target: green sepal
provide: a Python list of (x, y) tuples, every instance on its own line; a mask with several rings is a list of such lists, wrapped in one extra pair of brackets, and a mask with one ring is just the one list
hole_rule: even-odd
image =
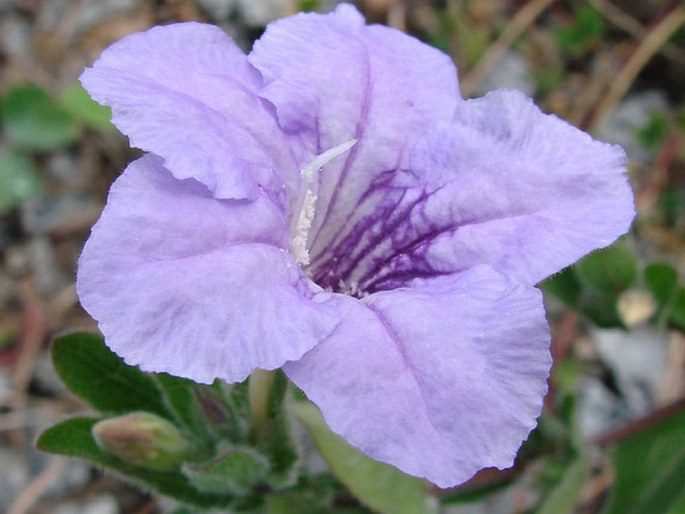
[(294, 402), (290, 406), (294, 415), (304, 424), (318, 449), (331, 468), (332, 473), (342, 482), (361, 503), (382, 514), (423, 514), (437, 512), (438, 502), (427, 494), (427, 482), (408, 475), (389, 465), (373, 460), (332, 432), (327, 426), (318, 409), (312, 403)]
[(38, 86), (30, 84), (15, 86), (7, 92), (0, 105), (0, 111), (5, 131), (8, 135), (11, 142), (29, 150), (46, 151), (65, 147), (75, 142), (79, 134), (79, 127), (74, 117), (55, 102), (49, 94)]
[(189, 380), (164, 373), (160, 373), (152, 375), (161, 392), (164, 403), (167, 409), (173, 416), (176, 422), (198, 437), (200, 440), (208, 442), (213, 439), (206, 419), (204, 419), (201, 406), (197, 396), (197, 391), (208, 388), (209, 386), (198, 384)]
[(52, 357), (55, 369), (62, 380), (71, 391), (82, 398), (99, 411), (108, 414), (126, 414), (133, 411), (147, 411), (169, 418), (170, 416), (164, 404), (162, 396), (153, 379), (135, 367), (126, 364), (106, 346), (100, 336), (88, 333), (73, 333), (57, 338), (52, 345)]
[(225, 444), (220, 446), (216, 455), (208, 461), (195, 463), (187, 463), (183, 466), (182, 471), (189, 481), (197, 490), (207, 493), (229, 494), (237, 496), (248, 496), (256, 486), (263, 484), (269, 470), (269, 459), (253, 448), (245, 446), (233, 446)]
[(108, 454), (99, 448), (92, 434), (93, 427), (103, 418), (85, 418), (81, 417), (67, 420), (45, 431), (39, 438), (37, 442), (38, 448), (46, 452), (82, 459), (119, 474), (135, 482), (143, 488), (153, 490), (173, 498), (181, 502), (203, 508), (218, 507), (223, 508), (229, 506), (233, 499), (227, 495), (212, 494), (200, 492), (194, 488), (180, 471), (162, 471), (144, 468), (124, 461), (114, 456)]
[(197, 385), (194, 389), (195, 398), (199, 407), (199, 413), (211, 437), (216, 440), (227, 440), (236, 444), (247, 443), (249, 439), (249, 407), (247, 381), (234, 384), (229, 384), (217, 379), (212, 385), (208, 386)]

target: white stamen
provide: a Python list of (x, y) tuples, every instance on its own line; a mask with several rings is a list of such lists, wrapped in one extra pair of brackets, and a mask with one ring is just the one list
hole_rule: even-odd
[(355, 138), (328, 150), (317, 156), (301, 170), (302, 187), (294, 212), (290, 228), (292, 236), (291, 251), (299, 263), (306, 265), (310, 263), (310, 259), (307, 247), (308, 236), (314, 219), (317, 196), (313, 189), (314, 178), (316, 174), (322, 167), (335, 158), (345, 153), (358, 142)]
[(307, 237), (312, 224), (315, 212), (315, 207), (316, 197), (309, 188), (306, 191), (304, 201), (297, 219), (297, 224), (293, 234), (291, 246), (292, 252), (296, 259), (303, 265), (307, 265), (311, 262), (307, 247)]

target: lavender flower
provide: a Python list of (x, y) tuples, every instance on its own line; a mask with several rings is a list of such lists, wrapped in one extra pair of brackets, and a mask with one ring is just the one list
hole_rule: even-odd
[(106, 208), (92, 232), (79, 263), (77, 288), (83, 305), (98, 322), (109, 346), (128, 362), (150, 371), (167, 372), (200, 382), (244, 380), (254, 369), (282, 369), (321, 409), (331, 429), (373, 457), (444, 487), (460, 483), (485, 466), (508, 467), (539, 416), (550, 365), (549, 332), (537, 283), (596, 248), (606, 246), (627, 230), (633, 216), (632, 196), (625, 175), (625, 155), (620, 148), (597, 142), (554, 116), (543, 115), (527, 97), (515, 91), (499, 90), (477, 100), (460, 99), (454, 66), (447, 56), (391, 28), (365, 25), (362, 16), (348, 4), (327, 15), (301, 14), (272, 23), (247, 57), (219, 28), (193, 23), (158, 27), (115, 43), (81, 79), (96, 101), (112, 106), (114, 123), (148, 154), (131, 164), (112, 187)]

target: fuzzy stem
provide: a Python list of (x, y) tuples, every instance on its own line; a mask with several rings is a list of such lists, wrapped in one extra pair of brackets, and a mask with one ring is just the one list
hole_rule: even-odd
[(249, 378), (249, 384), (248, 395), (251, 417), (251, 437), (254, 443), (261, 438), (269, 414), (269, 407), (275, 376), (275, 371), (268, 371), (256, 369)]

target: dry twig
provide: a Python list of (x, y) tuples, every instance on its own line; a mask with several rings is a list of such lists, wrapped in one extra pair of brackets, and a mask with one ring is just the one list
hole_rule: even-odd
[(554, 0), (531, 0), (522, 8), (518, 11), (496, 41), (491, 45), (477, 64), (463, 79), (461, 82), (462, 95), (466, 98), (471, 95), (497, 61), (526, 29), (539, 17), (542, 12), (554, 2)]
[(45, 467), (24, 489), (14, 501), (7, 514), (25, 514), (38, 500), (53, 483), (66, 471), (68, 464), (68, 460), (58, 457), (54, 457), (48, 466)]
[[(642, 40), (647, 36), (648, 30), (641, 23), (619, 8), (614, 5), (608, 0), (589, 0), (589, 3), (598, 11), (610, 22), (614, 25), (627, 33), (637, 40)], [(682, 65), (685, 65), (685, 51), (672, 43), (665, 43), (658, 51), (668, 58)]]
[[(14, 371), (14, 396), (11, 403), (12, 411), (21, 413), (25, 410), (27, 390), (31, 379), (36, 358), (40, 351), (42, 346), (48, 335), (49, 331), (43, 302), (31, 278), (24, 278), (21, 282), (22, 299), (24, 303), (24, 326), (20, 344), (21, 352)], [(22, 432), (17, 431), (11, 434), (16, 444), (24, 439)]]
[(594, 115), (588, 127), (593, 131), (613, 108), (618, 104), (646, 64), (651, 60), (654, 55), (663, 45), (680, 27), (685, 21), (685, 6), (680, 5), (675, 8), (657, 24), (641, 42), (636, 50), (623, 67), (612, 83), (607, 93), (594, 111)]

